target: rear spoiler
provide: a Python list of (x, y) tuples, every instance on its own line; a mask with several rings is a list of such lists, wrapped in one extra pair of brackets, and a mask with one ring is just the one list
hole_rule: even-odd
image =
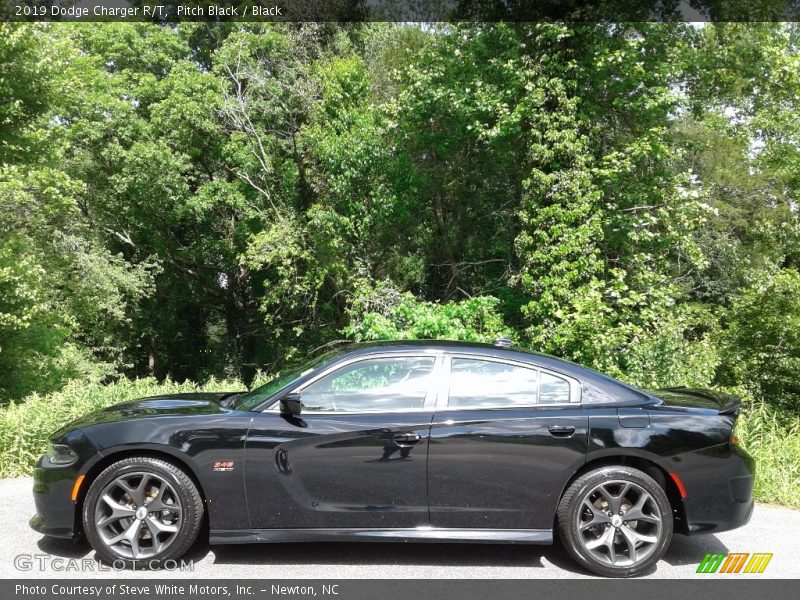
[(741, 404), (741, 399), (737, 397), (719, 409), (719, 414), (732, 415), (737, 415), (739, 411)]
[(713, 390), (682, 387), (671, 387), (655, 391), (654, 395), (663, 400), (669, 405), (712, 409), (717, 410), (720, 415), (737, 415), (741, 405), (741, 398), (734, 395)]

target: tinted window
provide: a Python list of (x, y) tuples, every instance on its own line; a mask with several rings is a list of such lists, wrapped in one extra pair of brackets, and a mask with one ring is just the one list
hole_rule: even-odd
[(540, 372), (539, 402), (542, 404), (567, 403), (570, 401), (570, 387), (567, 381), (559, 377), (544, 372)]
[(448, 406), (454, 408), (464, 408), (529, 406), (535, 404), (570, 403), (570, 386), (567, 380), (539, 370), (505, 363), (474, 359), (452, 358)]
[(430, 357), (397, 357), (365, 360), (350, 364), (322, 378), (305, 388), (302, 393), (303, 410), (308, 412), (319, 411), (354, 412), (412, 409), (422, 409), (427, 392), (435, 360)]
[(453, 358), (451, 368), (450, 389), (448, 405), (453, 408), (476, 407), (494, 407), (523, 406), (537, 404), (538, 371), (505, 363), (471, 359)]

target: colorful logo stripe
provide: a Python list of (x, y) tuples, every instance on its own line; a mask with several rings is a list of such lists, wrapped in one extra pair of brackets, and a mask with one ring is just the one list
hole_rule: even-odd
[(751, 559), (745, 568), (744, 572), (749, 573), (763, 573), (770, 561), (773, 555), (772, 553), (762, 553), (758, 554), (753, 554)]
[(732, 553), (728, 554), (720, 553), (707, 553), (699, 565), (696, 572), (706, 574), (717, 573), (736, 574), (741, 572), (746, 573), (763, 573), (770, 561), (773, 555), (772, 553)]

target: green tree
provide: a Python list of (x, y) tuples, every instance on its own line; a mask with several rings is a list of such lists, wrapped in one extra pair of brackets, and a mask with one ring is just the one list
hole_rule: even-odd
[(57, 111), (71, 83), (68, 67), (77, 56), (69, 42), (56, 35), (54, 28), (16, 25), (1, 27), (0, 72), (20, 76), (11, 82), (0, 77), (4, 96), (9, 97), (0, 134), (0, 211), (5, 216), (0, 224), (0, 249), (3, 293), (0, 323), (0, 361), (4, 375), (0, 384), (3, 398), (21, 396), (29, 392), (53, 390), (72, 377), (95, 378), (114, 373), (124, 365), (123, 350), (126, 338), (130, 337), (131, 314), (149, 287), (151, 265), (132, 265), (106, 248), (103, 238), (93, 233), (82, 218), (79, 201), (85, 183), (64, 169), (65, 156), (64, 121)]
[(725, 361), (720, 380), (725, 384), (742, 386), (748, 389), (755, 399), (763, 403), (791, 408), (795, 412), (800, 410), (800, 387), (797, 376), (800, 369), (800, 275), (794, 268), (778, 271), (774, 277), (743, 293), (735, 300), (728, 314), (729, 323), (723, 339)]
[(752, 386), (765, 401), (793, 396), (786, 382), (795, 364), (777, 358), (783, 388), (765, 393), (747, 361), (753, 338), (741, 318), (760, 299), (767, 333), (773, 320), (791, 322), (793, 306), (768, 302), (762, 286), (790, 287), (800, 245), (798, 213), (798, 27), (794, 24), (708, 24), (700, 29), (679, 23), (559, 24), (555, 23), (411, 24), (106, 24), (0, 25), (0, 365), (4, 398), (57, 387), (68, 379), (152, 375), (180, 380), (231, 374), (247, 380), (343, 335), (359, 339), (436, 336), (483, 340), (507, 333), (522, 345), (572, 359), (647, 386), (720, 383)]
[(669, 134), (669, 117), (679, 100), (671, 89), (681, 72), (681, 28), (634, 24), (607, 29), (599, 26), (573, 28), (545, 25), (536, 27), (530, 51), (548, 57), (536, 67), (534, 100), (526, 114), (531, 123), (526, 177), (519, 215), (523, 228), (515, 243), (522, 264), (517, 279), (531, 300), (524, 307), (528, 334), (534, 346), (622, 376), (648, 339), (660, 335), (662, 321), (670, 319), (684, 292), (679, 279), (704, 258), (691, 237), (703, 214), (690, 178), (675, 167), (682, 153)]

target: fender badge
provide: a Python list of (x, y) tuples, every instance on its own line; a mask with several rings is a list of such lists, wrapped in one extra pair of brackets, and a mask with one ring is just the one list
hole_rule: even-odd
[(234, 461), (214, 461), (212, 468), (213, 471), (221, 472), (230, 471), (234, 471)]

